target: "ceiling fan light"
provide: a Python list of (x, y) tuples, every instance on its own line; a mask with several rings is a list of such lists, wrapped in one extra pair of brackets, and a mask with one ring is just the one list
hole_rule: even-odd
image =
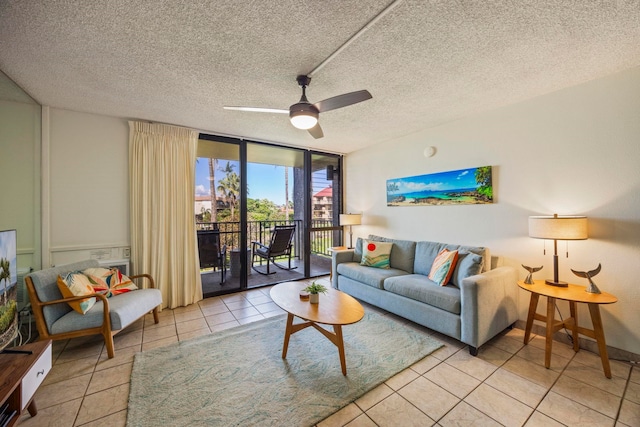
[(293, 126), (300, 129), (309, 129), (314, 127), (317, 123), (319, 114), (317, 110), (313, 105), (305, 103), (298, 103), (291, 106), (290, 111), (290, 120)]
[(318, 121), (317, 117), (311, 115), (307, 115), (307, 113), (302, 113), (294, 116), (291, 116), (290, 120), (294, 127), (305, 130), (314, 127)]

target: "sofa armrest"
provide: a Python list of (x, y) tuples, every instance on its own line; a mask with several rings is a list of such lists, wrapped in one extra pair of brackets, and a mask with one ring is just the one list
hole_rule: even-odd
[(338, 288), (338, 284), (337, 265), (341, 263), (348, 262), (353, 262), (355, 250), (353, 249), (348, 249), (344, 250), (336, 250), (332, 251), (332, 259), (331, 276), (332, 282), (331, 286), (336, 289)]
[(463, 279), (461, 286), (461, 341), (473, 347), (477, 348), (514, 323), (518, 320), (517, 303), (517, 272), (513, 267), (505, 266)]

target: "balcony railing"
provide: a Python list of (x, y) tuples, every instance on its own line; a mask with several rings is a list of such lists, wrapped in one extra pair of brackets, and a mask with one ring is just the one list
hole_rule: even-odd
[[(273, 221), (249, 221), (247, 224), (247, 247), (251, 249), (251, 241), (257, 241), (267, 245), (270, 241), (271, 235), (273, 227), (277, 225), (296, 225), (296, 231), (294, 236), (292, 252), (294, 256), (300, 259), (301, 255), (300, 251), (303, 246), (302, 220), (295, 220), (291, 221), (281, 220)], [(196, 230), (219, 230), (222, 244), (226, 244), (228, 251), (239, 249), (240, 245), (240, 222), (196, 222)], [(315, 255), (320, 255), (331, 256), (329, 249), (334, 245), (334, 238), (335, 228), (327, 230), (319, 230), (311, 232), (311, 253)], [(312, 229), (316, 229), (326, 227), (333, 227), (331, 220), (312, 220)]]

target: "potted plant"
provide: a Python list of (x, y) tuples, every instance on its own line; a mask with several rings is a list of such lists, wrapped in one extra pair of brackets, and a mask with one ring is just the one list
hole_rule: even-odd
[(327, 288), (323, 285), (319, 284), (314, 281), (311, 285), (308, 286), (303, 290), (309, 293), (309, 299), (310, 303), (318, 304), (319, 300), (319, 293), (325, 293), (327, 292)]

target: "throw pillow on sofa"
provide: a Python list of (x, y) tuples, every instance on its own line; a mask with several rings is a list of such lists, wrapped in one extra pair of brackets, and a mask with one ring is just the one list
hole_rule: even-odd
[(383, 242), (364, 240), (362, 246), (362, 258), (360, 264), (364, 266), (368, 266), (377, 268), (388, 269), (390, 268), (390, 256), (393, 244), (389, 242)]
[(83, 271), (88, 276), (92, 283), (95, 292), (103, 293), (108, 297), (138, 289), (136, 285), (125, 275), (115, 268), (111, 269), (101, 268), (89, 268)]
[(450, 251), (444, 248), (437, 256), (433, 262), (429, 276), (428, 274), (429, 279), (441, 286), (448, 284), (454, 271), (458, 256), (458, 250)]
[[(95, 292), (87, 276), (79, 271), (73, 271), (57, 278), (57, 285), (63, 297), (67, 298), (75, 296), (81, 296), (94, 294)], [(95, 297), (90, 297), (81, 300), (69, 302), (68, 303), (75, 311), (81, 314), (85, 314), (89, 309), (95, 305), (96, 299)]]
[(463, 279), (472, 276), (479, 274), (483, 271), (483, 257), (472, 252), (460, 251), (458, 253), (458, 260), (455, 267), (454, 272), (451, 278), (451, 283), (460, 288)]

